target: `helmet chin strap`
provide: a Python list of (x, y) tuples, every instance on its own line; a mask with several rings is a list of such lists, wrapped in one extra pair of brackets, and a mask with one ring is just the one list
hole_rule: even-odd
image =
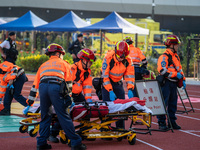
[(87, 60), (85, 64), (82, 60), (82, 62), (85, 66), (86, 67), (82, 69), (87, 70), (88, 70), (87, 66), (88, 66), (87, 63), (88, 65), (88, 61)]
[(176, 52), (174, 48), (174, 44), (172, 49), (171, 47), (173, 53), (177, 53)]

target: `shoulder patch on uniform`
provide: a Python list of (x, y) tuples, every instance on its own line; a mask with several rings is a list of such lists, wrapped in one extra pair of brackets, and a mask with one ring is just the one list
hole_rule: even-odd
[(102, 68), (104, 71), (107, 67), (107, 64), (105, 63), (102, 64)]
[(166, 66), (166, 62), (164, 61), (162, 61), (161, 64), (162, 67), (165, 67)]

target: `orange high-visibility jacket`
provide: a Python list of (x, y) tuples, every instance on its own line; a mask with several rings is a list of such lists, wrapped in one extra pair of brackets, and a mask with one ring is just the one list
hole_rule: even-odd
[(145, 56), (142, 51), (138, 48), (134, 47), (131, 43), (129, 46), (130, 50), (129, 56), (130, 56), (134, 65), (136, 65), (140, 66), (140, 64), (146, 66), (147, 65), (147, 61)]
[(71, 66), (72, 78), (73, 85), (72, 88), (72, 93), (76, 94), (80, 94), (83, 90), (84, 95), (86, 100), (92, 98), (91, 91), (92, 93), (92, 83), (91, 70), (89, 69), (87, 70), (83, 69), (81, 60), (77, 62)]
[(130, 57), (125, 58), (123, 62), (119, 62), (116, 57), (114, 51), (110, 52), (104, 57), (102, 66), (101, 71), (102, 71), (103, 85), (107, 91), (109, 91), (113, 90), (110, 80), (110, 79), (114, 82), (119, 82), (123, 76), (127, 84), (127, 89), (134, 89), (135, 76), (134, 73), (134, 66)]
[[(70, 64), (60, 58), (59, 58), (56, 56), (51, 56), (49, 60), (43, 63), (38, 70), (32, 87), (28, 98), (29, 100), (33, 100), (33, 101), (37, 98), (39, 85), (40, 81), (42, 81), (44, 79), (54, 79), (59, 81), (63, 81), (64, 80), (68, 83), (71, 81), (71, 77), (70, 68), (71, 70)], [(68, 85), (69, 87), (73, 85)]]
[(3, 98), (5, 94), (7, 88), (7, 84), (8, 84), (10, 80), (13, 80), (24, 72), (24, 70), (16, 65), (14, 65), (14, 64), (7, 61), (4, 61), (4, 62), (0, 64), (0, 98)]
[[(179, 80), (176, 78), (178, 72), (182, 74), (183, 76), (183, 80), (185, 80), (185, 78), (182, 68), (180, 61), (180, 59), (178, 55), (176, 54), (178, 53), (173, 53), (170, 49), (166, 49), (166, 50), (159, 58), (157, 64), (157, 69), (160, 74), (163, 75), (171, 81), (177, 82), (175, 81)], [(170, 59), (171, 57), (172, 61)], [(173, 60), (173, 64), (172, 62)]]

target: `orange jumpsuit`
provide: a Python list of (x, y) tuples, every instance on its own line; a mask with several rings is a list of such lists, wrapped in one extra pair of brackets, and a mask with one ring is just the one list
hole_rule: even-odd
[(92, 83), (91, 70), (89, 69), (87, 70), (83, 69), (82, 64), (82, 63), (83, 62), (79, 61), (77, 62), (71, 66), (72, 78), (73, 84), (72, 89), (72, 93), (76, 94), (80, 94), (83, 91), (85, 99), (88, 100), (86, 99), (90, 99), (92, 98), (91, 94), (92, 90)]
[(110, 80), (111, 80), (114, 82), (119, 82), (123, 76), (127, 84), (127, 89), (134, 89), (135, 76), (134, 73), (134, 66), (130, 57), (125, 58), (123, 62), (119, 62), (116, 57), (114, 51), (112, 51), (107, 54), (103, 60), (102, 69), (103, 86), (104, 86), (107, 91), (109, 91), (113, 90)]

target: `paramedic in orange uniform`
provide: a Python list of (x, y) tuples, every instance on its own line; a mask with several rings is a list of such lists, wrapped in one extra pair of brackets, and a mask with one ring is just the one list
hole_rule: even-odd
[[(37, 139), (37, 150), (46, 149), (51, 149), (51, 145), (47, 144), (47, 139), (50, 134), (51, 114), (49, 113), (49, 109), (52, 104), (53, 106), (58, 118), (60, 124), (65, 133), (68, 139), (69, 138), (71, 142), (71, 150), (84, 150), (87, 148), (83, 143), (82, 145), (80, 136), (75, 133), (75, 129), (72, 121), (69, 114), (66, 112), (66, 108), (72, 103), (71, 98), (69, 95), (70, 91), (70, 87), (72, 87), (71, 76), (70, 70), (71, 68), (67, 62), (63, 60), (63, 56), (65, 53), (64, 49), (60, 45), (53, 43), (48, 46), (45, 53), (47, 55), (51, 58), (42, 64), (38, 70), (29, 96), (27, 102), (29, 106), (33, 105), (34, 101), (38, 94), (38, 90), (39, 88), (40, 100), (41, 118), (40, 127), (39, 131), (40, 135)], [(65, 86), (64, 91), (63, 88), (63, 83)]]
[[(120, 41), (116, 44), (115, 49), (115, 51), (110, 52), (104, 57), (102, 67), (102, 72), (103, 84), (102, 95), (103, 101), (113, 101), (118, 98), (121, 99), (125, 99), (125, 92), (123, 86), (122, 78), (124, 77), (125, 80), (127, 85), (128, 93), (128, 97), (130, 98), (134, 97), (132, 90), (134, 89), (135, 76), (134, 75), (134, 66), (130, 57), (129, 56), (129, 46), (126, 42), (122, 41)], [(124, 128), (124, 121), (120, 120), (116, 124), (117, 127)]]
[[(71, 66), (72, 78), (73, 83), (72, 90), (72, 95), (74, 102), (82, 102), (86, 100), (88, 102), (92, 102), (91, 97), (92, 99), (91, 91), (92, 93), (92, 79), (91, 72), (90, 68), (92, 64), (96, 59), (96, 57), (93, 52), (89, 49), (85, 49), (87, 48), (83, 49), (77, 54), (77, 56), (80, 60)], [(83, 90), (84, 96), (82, 93)]]
[[(178, 48), (181, 42), (180, 42), (179, 38), (175, 35), (168, 35), (165, 41), (166, 48), (167, 48), (165, 52), (159, 57), (157, 64), (157, 69), (159, 73), (165, 77), (165, 84), (161, 87), (166, 106), (169, 114), (169, 117), (171, 121), (173, 129), (181, 129), (181, 128), (178, 124), (177, 126), (176, 119), (177, 119), (175, 115), (177, 110), (177, 84), (178, 80), (183, 79), (183, 88), (187, 87), (186, 86), (185, 82), (185, 78), (180, 61), (180, 59), (177, 53)], [(159, 115), (161, 116), (157, 116), (158, 120), (159, 128), (163, 130), (166, 130), (167, 128), (165, 120), (166, 120), (166, 116), (164, 115)], [(168, 127), (170, 127), (169, 121), (168, 123)]]
[[(130, 51), (129, 55), (131, 58), (135, 68), (135, 80), (142, 80), (144, 75), (149, 75), (149, 71), (147, 69), (147, 61), (145, 56), (142, 51), (138, 48), (133, 46), (133, 41), (132, 37), (128, 36), (127, 35), (124, 39), (124, 41), (128, 43), (129, 45)], [(136, 96), (137, 98), (137, 94), (135, 89), (133, 90), (134, 96)]]

